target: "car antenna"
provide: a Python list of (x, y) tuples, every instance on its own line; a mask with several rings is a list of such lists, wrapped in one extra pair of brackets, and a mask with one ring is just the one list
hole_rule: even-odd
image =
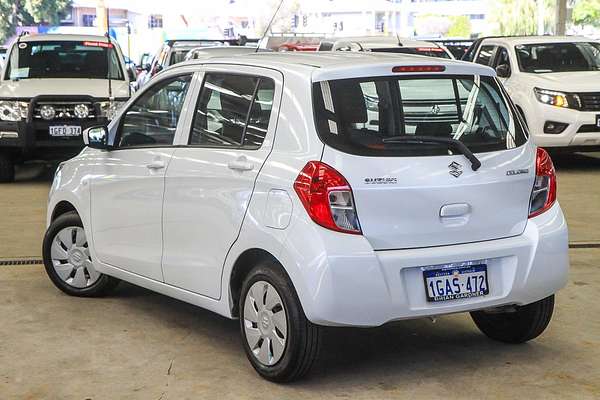
[(106, 8), (106, 23), (107, 29), (105, 35), (108, 44), (106, 54), (107, 70), (108, 82), (108, 86), (109, 108), (114, 100), (112, 89), (112, 84), (110, 56), (110, 50), (112, 43), (111, 44), (110, 31), (109, 8)]
[(255, 53), (258, 53), (260, 45), (265, 38), (267, 34), (271, 28), (272, 23), (273, 25), (274, 20), (280, 9), (284, 1), (285, 0), (281, 0), (278, 6), (272, 16), (267, 26), (264, 31), (262, 36), (256, 48)]

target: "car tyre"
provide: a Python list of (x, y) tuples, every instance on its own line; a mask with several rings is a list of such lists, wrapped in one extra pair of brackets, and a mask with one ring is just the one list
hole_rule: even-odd
[(307, 374), (318, 355), (321, 339), (321, 327), (310, 322), (305, 315), (293, 285), (280, 264), (273, 260), (268, 260), (260, 263), (249, 272), (243, 283), (239, 302), (241, 335), (245, 351), (250, 362), (256, 371), (265, 379), (276, 382), (288, 382), (296, 380)]
[(554, 295), (524, 306), (519, 306), (513, 311), (504, 312), (482, 311), (471, 312), (471, 316), (477, 326), (485, 335), (494, 340), (506, 343), (514, 344), (523, 343), (533, 339), (540, 335), (548, 326), (553, 314), (554, 306)]
[(68, 212), (55, 219), (50, 225), (46, 232), (43, 242), (43, 260), (47, 274), (56, 287), (68, 295), (82, 297), (98, 297), (106, 295), (116, 287), (120, 281), (116, 278), (97, 272), (92, 264), (89, 252), (87, 240), (81, 219), (76, 212)]
[(15, 177), (15, 171), (14, 162), (10, 155), (6, 154), (0, 153), (0, 183), (6, 183), (13, 182)]

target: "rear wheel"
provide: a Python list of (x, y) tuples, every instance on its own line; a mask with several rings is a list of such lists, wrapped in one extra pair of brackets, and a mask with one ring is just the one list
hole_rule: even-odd
[(82, 222), (78, 214), (73, 211), (57, 217), (51, 224), (46, 233), (43, 244), (43, 255), (46, 272), (56, 287), (70, 295), (84, 297), (93, 297), (105, 295), (118, 284), (119, 280), (115, 278), (97, 272), (92, 262), (87, 239)]
[(242, 286), (239, 308), (240, 312), (240, 325), (244, 348), (248, 358), (255, 369), (263, 378), (277, 382), (289, 382), (302, 377), (308, 372), (317, 356), (320, 343), (320, 327), (307, 320), (293, 286), (279, 264), (274, 261), (265, 261), (251, 270)]
[(15, 177), (15, 173), (14, 162), (10, 155), (4, 153), (0, 153), (0, 183), (4, 183), (13, 182)]
[(515, 344), (525, 342), (533, 339), (540, 335), (547, 327), (553, 315), (554, 303), (554, 295), (553, 295), (539, 301), (523, 306), (519, 306), (514, 310), (505, 312), (481, 311), (471, 312), (471, 315), (478, 328), (487, 336), (492, 339), (503, 342)]

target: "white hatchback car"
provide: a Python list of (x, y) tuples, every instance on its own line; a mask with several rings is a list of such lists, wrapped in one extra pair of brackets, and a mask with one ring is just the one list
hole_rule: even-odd
[(319, 347), (321, 326), (379, 326), (390, 321), (469, 311), (478, 327), (492, 339), (513, 343), (528, 341), (543, 332), (552, 317), (555, 292), (566, 284), (568, 268), (567, 226), (556, 198), (556, 179), (552, 162), (545, 151), (534, 146), (490, 68), (470, 63), (406, 55), (265, 53), (181, 64), (165, 71), (134, 97), (110, 126), (86, 130), (87, 149), (59, 167), (51, 190), (43, 252), (47, 273), (57, 287), (72, 296), (102, 296), (121, 279), (239, 320), (244, 346), (250, 362), (262, 377), (276, 381), (291, 381), (308, 372)]
[(528, 36), (524, 37), (507, 37), (485, 38), (477, 42), (478, 47), (474, 52), (474, 62), (494, 67), (500, 80), (523, 116), (533, 136), (535, 143), (546, 148), (576, 151), (600, 151), (600, 42), (583, 37), (561, 36)]

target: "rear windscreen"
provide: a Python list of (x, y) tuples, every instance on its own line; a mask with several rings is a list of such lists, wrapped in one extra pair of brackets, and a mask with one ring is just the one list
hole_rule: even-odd
[(511, 109), (495, 79), (491, 77), (442, 75), (444, 76), (394, 77), (332, 80), (314, 83), (313, 91), (316, 123), (320, 138), (328, 145), (351, 154), (375, 156), (416, 156), (448, 154), (448, 147), (433, 143), (394, 143), (394, 137), (415, 136), (424, 136), (455, 139), (461, 141), (473, 152), (499, 151), (518, 147), (527, 141), (526, 135)]

